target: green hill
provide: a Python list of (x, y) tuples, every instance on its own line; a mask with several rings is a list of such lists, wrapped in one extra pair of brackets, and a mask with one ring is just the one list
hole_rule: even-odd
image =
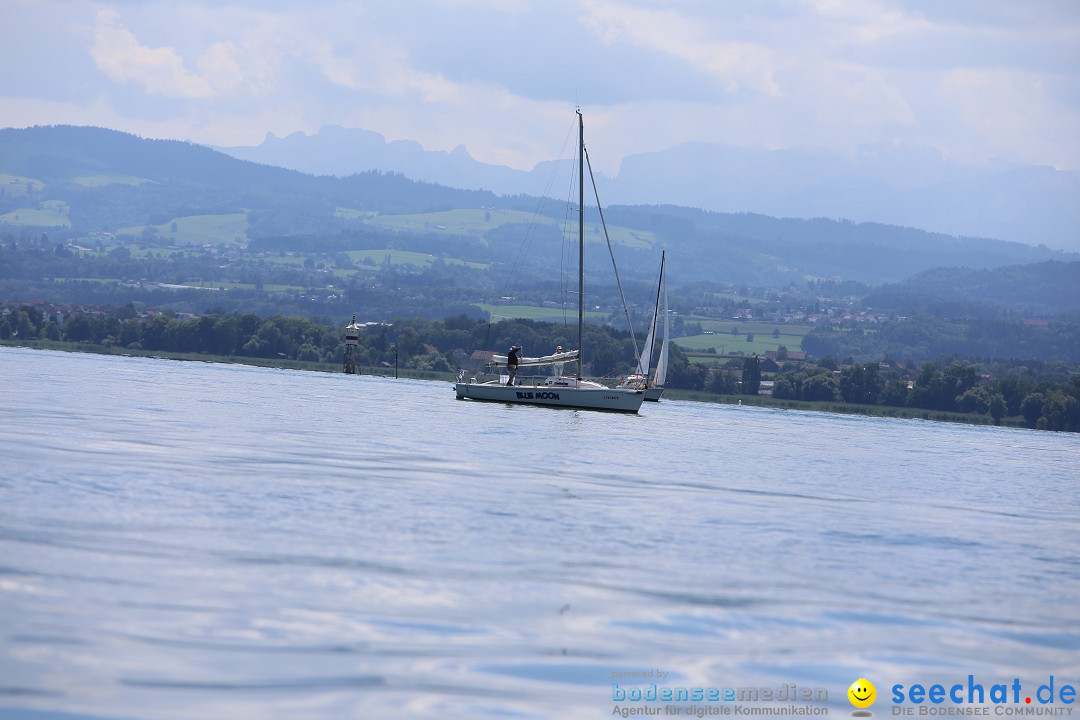
[(936, 307), (950, 307), (953, 314), (983, 315), (1004, 308), (1018, 312), (1049, 314), (1080, 311), (1080, 262), (1049, 262), (1001, 267), (992, 269), (940, 268), (922, 272), (900, 283), (883, 286), (864, 299), (867, 305), (896, 313), (915, 314)]
[[(567, 233), (573, 234), (564, 205), (548, 199), (453, 189), (370, 171), (343, 178), (313, 175), (238, 160), (211, 149), (185, 142), (146, 139), (101, 128), (54, 126), (0, 131), (0, 233), (28, 234), (45, 232), (55, 240), (82, 244), (87, 237), (122, 237), (121, 244), (253, 246), (275, 252), (336, 253), (375, 248), (425, 254), (504, 276), (515, 263), (533, 279), (548, 279), (565, 267)], [(979, 238), (957, 238), (909, 228), (818, 219), (779, 219), (749, 214), (724, 214), (666, 205), (662, 206), (618, 206), (604, 209), (609, 232), (624, 279), (646, 281), (653, 275), (659, 248), (668, 249), (670, 278), (679, 283), (710, 281), (777, 287), (822, 278), (895, 283), (915, 274), (948, 265), (984, 269), (1054, 260), (1073, 261), (1078, 256), (1038, 247)], [(586, 217), (588, 268), (607, 269), (610, 264), (598, 215), (591, 209)]]

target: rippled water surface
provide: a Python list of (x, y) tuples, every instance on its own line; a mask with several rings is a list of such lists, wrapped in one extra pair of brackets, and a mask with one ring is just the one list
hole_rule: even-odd
[(613, 672), (659, 669), (686, 686), (818, 686), (828, 688), (833, 715), (847, 715), (846, 687), (858, 677), (877, 678), (879, 696), (893, 683), (1050, 676), (1080, 680), (1080, 440), (1076, 435), (664, 401), (632, 416), (455, 401), (451, 384), (4, 348), (0, 350), (0, 718), (610, 718)]

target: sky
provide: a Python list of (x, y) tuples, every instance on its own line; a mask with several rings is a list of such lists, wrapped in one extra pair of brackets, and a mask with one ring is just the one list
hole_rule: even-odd
[(180, 2), (146, 0), (1, 0), (6, 62), (0, 64), (0, 127), (65, 124), (102, 126), (152, 138), (178, 139), (219, 146), (258, 145), (269, 132), (281, 137), (333, 125), (374, 130), (390, 140), (411, 139), (434, 151), (464, 145), (475, 159), (525, 170), (558, 154), (579, 105), (585, 115), (594, 167), (615, 176), (622, 157), (696, 141), (756, 149), (803, 147), (849, 152), (861, 144), (931, 145), (949, 159), (970, 163), (1009, 162), (1080, 171), (1080, 2), (1073, 0), (689, 0), (654, 2), (639, 0), (187, 0)]

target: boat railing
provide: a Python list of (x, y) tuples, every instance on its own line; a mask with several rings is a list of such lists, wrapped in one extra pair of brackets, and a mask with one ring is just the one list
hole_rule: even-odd
[[(545, 388), (565, 386), (568, 383), (560, 383), (560, 377), (551, 375), (525, 376), (518, 374), (515, 379), (514, 386), (525, 388)], [(509, 379), (508, 375), (503, 374), (499, 376), (499, 380), (500, 384), (506, 385)], [(610, 384), (605, 382), (602, 384)]]

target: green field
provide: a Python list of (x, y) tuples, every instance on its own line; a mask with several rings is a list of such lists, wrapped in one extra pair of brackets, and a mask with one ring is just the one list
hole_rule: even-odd
[(729, 300), (737, 304), (744, 302), (746, 302), (751, 305), (765, 302), (765, 300), (759, 298), (749, 297), (732, 293), (719, 293), (705, 292), (704, 297), (712, 299), (720, 299)]
[[(561, 227), (562, 223), (554, 219), (520, 211), (472, 209), (463, 209), (441, 212), (399, 215), (381, 215), (367, 219), (365, 223), (386, 229), (474, 237), (481, 238), (487, 232), (504, 224), (545, 225)], [(613, 244), (636, 248), (650, 248), (656, 243), (654, 233), (618, 226), (608, 226), (608, 233)], [(585, 227), (586, 243), (604, 242), (603, 231), (599, 223), (589, 223)], [(570, 223), (567, 231), (576, 236), (577, 223)]]
[(133, 226), (121, 229), (116, 233), (139, 236), (148, 228), (155, 229), (158, 238), (170, 240), (177, 244), (190, 244), (197, 245), (208, 244), (217, 245), (240, 244), (245, 243), (248, 226), (247, 214), (242, 212), (216, 215), (202, 215), (179, 217), (169, 222), (158, 225)]
[[(355, 265), (356, 269), (333, 268), (332, 273), (335, 277), (344, 278), (352, 277), (359, 270), (379, 270), (388, 261), (390, 265), (408, 266), (425, 270), (438, 260), (438, 256), (426, 253), (381, 248), (377, 249), (354, 250), (344, 252)], [(299, 267), (303, 265), (310, 256), (302, 254), (294, 255), (268, 255), (261, 259), (269, 263)], [(456, 258), (441, 258), (448, 265), (459, 265), (481, 270), (490, 268), (489, 264), (466, 261)]]
[[(191, 250), (185, 251), (159, 247), (146, 247), (135, 244), (121, 246), (127, 247), (131, 254), (132, 258), (143, 259), (149, 257), (164, 258), (171, 257), (175, 254), (185, 257), (195, 257), (203, 255), (201, 248), (196, 252)], [(108, 250), (93, 253), (100, 256), (107, 254)]]
[[(249, 283), (243, 283), (220, 281), (195, 281), (191, 282), (183, 283), (177, 287), (214, 290), (225, 289), (237, 289), (252, 290), (256, 289), (256, 285)], [(268, 283), (263, 285), (262, 291), (270, 293), (280, 293), (288, 291), (306, 291), (308, 288), (298, 286)], [(169, 287), (167, 284), (162, 286)]]
[[(407, 265), (422, 268), (428, 268), (439, 258), (432, 254), (398, 250), (384, 249), (351, 250), (345, 253), (358, 267), (365, 269), (378, 269), (389, 259), (390, 265)], [(462, 265), (476, 269), (487, 269), (489, 264), (466, 261), (455, 258), (442, 258), (447, 265)]]
[(57, 200), (41, 202), (41, 209), (31, 209), (21, 208), (0, 216), (0, 224), (7, 224), (21, 226), (46, 227), (71, 227), (68, 217), (68, 206), (65, 202)]
[(28, 183), (31, 186), (34, 192), (40, 192), (44, 187), (44, 182), (23, 176), (0, 173), (0, 187), (6, 197), (26, 195)]
[[(508, 305), (476, 304), (483, 310), (489, 313), (495, 319), (524, 319), (549, 321), (554, 320), (573, 319), (576, 323), (577, 311), (576, 307), (563, 309), (555, 307), (545, 307), (521, 305)], [(608, 318), (608, 313), (593, 311), (586, 311), (585, 318), (604, 319)]]
[(351, 220), (365, 220), (376, 216), (378, 214), (373, 211), (364, 211), (350, 208), (340, 207), (336, 207), (334, 217)]
[(154, 181), (134, 176), (123, 175), (98, 174), (100, 175), (82, 176), (72, 178), (72, 182), (81, 186), (94, 188), (117, 184), (124, 185), (138, 186), (145, 184), (154, 183)]
[(405, 230), (429, 232), (439, 234), (472, 236), (479, 237), (489, 230), (507, 223), (528, 223), (532, 221), (532, 215), (518, 211), (489, 211), (481, 209), (462, 209), (440, 212), (398, 215), (379, 215), (366, 219), (367, 224), (387, 229), (401, 231)]
[(104, 284), (133, 284), (132, 281), (125, 280), (117, 278), (101, 278), (79, 277), (45, 277), (44, 280), (55, 282), (65, 282), (69, 281), (76, 282), (86, 282)]
[(302, 266), (308, 256), (306, 255), (268, 255), (260, 259), (266, 262), (275, 264), (284, 265)]
[(693, 320), (700, 323), (703, 331), (707, 332), (711, 331), (718, 335), (723, 334), (731, 335), (734, 327), (740, 336), (749, 332), (758, 335), (772, 335), (774, 331), (778, 331), (782, 335), (792, 335), (801, 338), (807, 334), (813, 329), (813, 325), (806, 325), (766, 322), (754, 320)]
[[(713, 334), (702, 334), (675, 338), (673, 342), (685, 349), (693, 351), (703, 351), (714, 347), (718, 355), (740, 352), (746, 354), (763, 354), (767, 351), (776, 351), (782, 344), (790, 351), (801, 351), (802, 338), (813, 328), (807, 325), (794, 325), (754, 322), (724, 321), (708, 321), (702, 323), (703, 328), (716, 328)], [(747, 333), (753, 333), (755, 339), (751, 342), (747, 342)], [(695, 361), (708, 362), (710, 358), (694, 358)], [(737, 336), (731, 333), (732, 328), (739, 330)], [(779, 337), (774, 337), (774, 331), (779, 331)]]

